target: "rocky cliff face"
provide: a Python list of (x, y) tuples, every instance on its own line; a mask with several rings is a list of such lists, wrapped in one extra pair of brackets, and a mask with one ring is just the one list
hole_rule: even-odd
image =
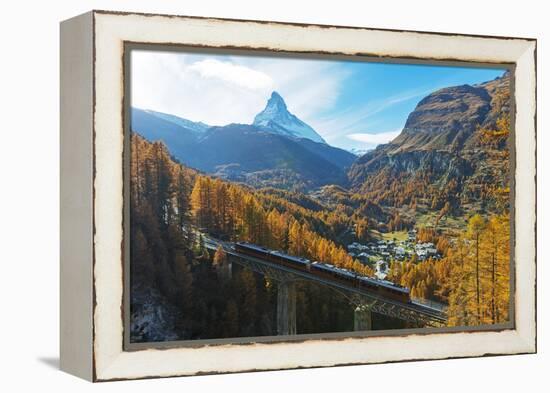
[(396, 153), (402, 151), (433, 150), (455, 150), (461, 148), (466, 140), (473, 134), (477, 126), (483, 123), (491, 108), (491, 97), (485, 88), (466, 85), (442, 89), (424, 98), (409, 116), (402, 132), (392, 143), (396, 148), (390, 149), (390, 153)]
[(429, 170), (447, 177), (468, 176), (472, 174), (472, 164), (462, 157), (444, 151), (426, 150), (424, 151), (419, 150), (415, 151), (406, 151), (395, 154), (381, 154), (376, 156), (362, 167), (358, 165), (353, 165), (350, 175), (363, 173), (362, 169), (367, 169), (370, 174), (388, 168), (394, 173), (401, 173), (413, 175), (420, 171), (425, 171)]
[[(510, 76), (507, 72), (501, 77), (489, 82), (473, 86), (466, 85), (446, 88), (437, 91), (422, 99), (408, 118), (401, 134), (388, 144), (379, 146), (358, 159), (348, 173), (352, 188), (356, 191), (378, 195), (378, 202), (384, 203), (386, 191), (380, 188), (389, 187), (398, 178), (402, 193), (405, 188), (414, 188), (421, 184), (430, 184), (441, 188), (447, 186), (452, 179), (459, 184), (459, 192), (463, 191), (470, 178), (483, 179), (488, 182), (505, 182), (503, 178), (496, 179), (494, 174), (489, 176), (488, 166), (499, 164), (495, 162), (488, 164), (486, 155), (488, 147), (481, 142), (481, 129), (495, 128), (497, 119), (508, 115), (510, 106), (509, 99)], [(504, 150), (506, 146), (505, 142), (491, 149)], [(422, 177), (423, 182), (414, 182)], [(391, 198), (390, 204), (396, 199)]]
[(509, 73), (502, 77), (476, 86), (464, 85), (440, 89), (421, 100), (415, 109), (409, 116), (401, 134), (392, 141), (390, 145), (383, 148), (390, 154), (406, 151), (426, 151), (433, 150), (456, 151), (472, 145), (471, 139), (478, 127), (487, 127), (492, 125), (501, 113), (509, 111), (509, 103), (502, 108), (496, 106), (493, 98), (509, 89)]

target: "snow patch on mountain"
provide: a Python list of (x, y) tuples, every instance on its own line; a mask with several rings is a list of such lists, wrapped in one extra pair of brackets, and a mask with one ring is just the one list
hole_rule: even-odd
[(319, 143), (326, 143), (322, 137), (310, 126), (288, 111), (285, 101), (277, 92), (273, 92), (264, 110), (255, 116), (253, 125), (260, 127), (279, 134), (296, 138), (306, 138)]
[(202, 133), (207, 130), (210, 126), (202, 122), (196, 122), (173, 115), (168, 114), (146, 109), (144, 112), (148, 113), (154, 116), (170, 122), (193, 131), (197, 133)]

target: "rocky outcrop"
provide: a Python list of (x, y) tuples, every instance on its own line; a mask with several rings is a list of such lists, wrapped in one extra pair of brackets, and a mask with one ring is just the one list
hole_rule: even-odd
[(472, 167), (471, 163), (461, 157), (451, 153), (443, 151), (407, 151), (397, 154), (381, 154), (370, 157), (364, 157), (370, 159), (360, 166), (355, 164), (349, 172), (351, 180), (362, 175), (368, 175), (373, 174), (385, 168), (389, 168), (396, 173), (407, 173), (412, 175), (420, 171), (429, 171), (441, 174), (446, 174), (447, 177), (468, 176), (472, 174)]
[(142, 284), (133, 286), (131, 294), (132, 301), (130, 317), (130, 322), (131, 342), (147, 342), (170, 341), (181, 339), (185, 337), (185, 332), (178, 326), (177, 322), (181, 312), (178, 308), (170, 304), (167, 300), (159, 291), (148, 285)]
[(446, 88), (436, 91), (420, 101), (414, 111), (409, 115), (404, 128), (400, 135), (389, 143), (378, 147), (359, 158), (350, 169), (348, 173), (352, 188), (357, 191), (370, 192), (390, 184), (397, 178), (406, 181), (429, 174), (431, 183), (443, 187), (452, 179), (465, 179), (476, 174), (476, 178), (482, 178), (482, 174), (476, 172), (486, 169), (484, 148), (479, 141), (479, 128), (493, 128), (499, 117), (508, 112), (510, 107), (509, 98), (510, 75), (506, 73), (501, 77), (485, 83), (473, 86), (465, 85)]
[(465, 85), (440, 90), (423, 99), (409, 116), (402, 132), (391, 144), (397, 147), (389, 152), (394, 153), (403, 151), (424, 150), (450, 150), (460, 148), (473, 133), (478, 125), (482, 124), (491, 108), (491, 97), (485, 88)]

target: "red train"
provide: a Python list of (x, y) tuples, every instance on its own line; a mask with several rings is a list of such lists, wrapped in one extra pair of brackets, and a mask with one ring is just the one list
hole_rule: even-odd
[(354, 287), (368, 290), (383, 297), (406, 303), (410, 301), (410, 294), (408, 289), (394, 284), (388, 281), (368, 277), (359, 275), (346, 269), (340, 268), (330, 264), (316, 261), (312, 262), (308, 259), (289, 255), (281, 252), (268, 249), (267, 248), (244, 242), (237, 242), (234, 247), (236, 251), (252, 256), (295, 269), (309, 272), (322, 277), (340, 282), (346, 285)]

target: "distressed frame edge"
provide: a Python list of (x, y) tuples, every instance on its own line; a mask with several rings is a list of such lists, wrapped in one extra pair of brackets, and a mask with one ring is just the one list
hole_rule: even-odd
[(93, 382), (95, 375), (93, 360), (93, 262), (93, 102), (94, 99), (93, 86), (93, 48), (94, 44), (93, 29), (94, 12), (88, 12), (60, 23), (60, 101), (60, 254), (59, 267), (60, 313), (59, 318), (60, 328), (59, 335), (60, 370)]
[[(533, 331), (527, 332), (519, 325), (514, 332), (517, 337), (522, 343), (523, 350), (509, 353), (505, 351), (498, 353), (492, 353), (457, 356), (455, 357), (463, 357), (482, 356), (527, 353), (531, 353), (536, 352), (536, 310), (535, 310)], [(94, 379), (99, 381), (104, 380), (130, 379), (168, 376), (191, 375), (203, 374), (204, 372), (194, 372), (189, 374), (183, 373), (174, 373), (166, 375), (153, 375), (122, 377), (110, 377), (104, 378), (104, 375)], [(536, 90), (536, 40), (526, 39), (526, 44), (532, 44), (532, 48), (527, 45), (524, 54), (529, 55), (533, 61), (531, 64), (533, 65), (535, 74), (534, 77), (535, 81), (534, 86)], [(425, 360), (449, 358), (455, 358), (452, 356), (436, 356), (434, 357), (409, 359), (405, 357), (398, 360), (382, 361), (355, 363), (345, 363), (348, 364), (357, 364), (382, 363), (398, 361)], [(536, 97), (530, 97), (534, 98), (533, 102), (534, 123), (531, 129), (536, 140)], [(242, 370), (234, 371), (223, 371), (205, 372), (207, 373), (222, 373), (231, 372), (258, 371), (256, 370)], [(305, 367), (327, 367), (340, 365), (344, 364), (329, 364), (331, 365), (314, 366), (315, 365)], [(290, 25), (280, 22), (273, 22), (273, 24), (280, 25)], [(536, 225), (531, 233), (532, 236), (536, 235)], [(121, 358), (112, 359), (113, 363), (117, 363)], [(283, 367), (277, 369), (297, 368), (301, 367)], [(531, 220), (536, 224), (536, 214)], [(460, 35), (450, 34), (453, 36), (462, 36), (471, 37), (468, 35)], [(536, 177), (535, 182), (531, 185), (536, 188)], [(437, 33), (425, 33), (431, 35), (437, 35)], [(533, 255), (536, 259), (536, 248)], [(534, 279), (536, 284), (536, 268)], [(495, 37), (499, 39), (507, 39), (502, 37)], [(536, 208), (536, 193), (534, 201)], [(536, 301), (536, 296), (533, 296), (533, 301)], [(393, 34), (398, 35), (400, 31), (398, 31)], [(536, 161), (535, 164), (535, 177), (536, 175)], [(117, 14), (109, 12), (109, 15)], [(99, 14), (104, 14), (104, 12), (99, 12)], [(134, 15), (132, 12), (128, 15)], [(193, 17), (184, 17), (189, 18), (193, 19)], [(535, 145), (535, 153), (536, 151), (536, 143)], [(213, 19), (211, 18), (203, 18), (206, 19)], [(254, 21), (246, 21), (249, 22), (256, 22)]]
[(399, 29), (360, 26), (352, 25), (336, 25), (317, 23), (298, 22), (276, 21), (257, 19), (229, 18), (219, 17), (207, 17), (194, 15), (155, 13), (132, 11), (119, 11), (100, 9), (95, 9), (91, 11), (95, 14), (102, 15), (138, 16), (171, 18), (184, 19), (193, 19), (197, 20), (229, 22), (277, 25), (301, 27), (315, 27), (329, 29), (349, 29), (388, 32), (407, 33), (430, 34), (447, 36), (452, 37), (460, 37), (483, 38), (509, 40), (516, 40), (537, 41), (537, 38), (533, 37), (506, 36), (479, 34), (458, 33), (435, 31), (421, 30)]
[[(522, 73), (516, 76), (516, 86), (515, 93), (516, 97), (515, 124), (516, 130), (525, 128), (525, 138), (521, 139), (516, 136), (515, 171), (516, 204), (520, 206), (523, 211), (514, 215), (514, 237), (516, 258), (515, 271), (515, 319), (516, 329), (529, 353), (537, 353), (537, 163), (536, 159), (537, 151), (537, 40), (529, 42), (524, 51), (517, 61), (517, 67), (522, 69)], [(518, 306), (520, 293), (528, 298), (522, 301), (528, 305)], [(518, 101), (525, 102), (525, 110), (518, 113)], [(521, 258), (520, 252), (528, 253), (527, 258)], [(526, 80), (518, 84), (518, 78)], [(526, 200), (521, 199), (523, 195), (527, 195)], [(518, 277), (519, 273), (528, 277)], [(516, 192), (521, 189), (522, 193)]]

